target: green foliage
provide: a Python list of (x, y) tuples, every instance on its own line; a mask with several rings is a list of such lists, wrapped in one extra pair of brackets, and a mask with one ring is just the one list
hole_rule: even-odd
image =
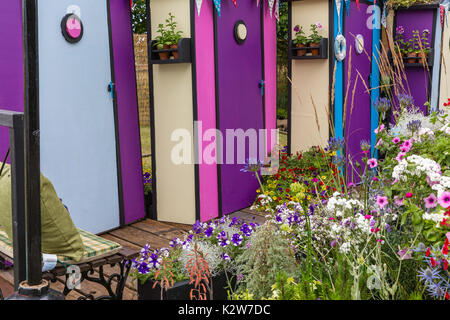
[(164, 46), (168, 46), (177, 44), (182, 37), (182, 31), (176, 31), (177, 26), (177, 22), (175, 20), (175, 16), (169, 12), (169, 17), (165, 21), (166, 24), (159, 24), (158, 26), (157, 33), (159, 34), (155, 39), (156, 41), (154, 45), (160, 50), (164, 48)]
[(389, 8), (393, 8), (395, 9), (399, 7), (409, 7), (415, 5), (426, 4), (430, 4), (437, 3), (437, 1), (435, 0), (387, 0), (387, 2), (386, 3)]
[(265, 224), (258, 228), (251, 238), (251, 243), (250, 248), (244, 251), (242, 255), (237, 258), (237, 274), (242, 274), (244, 280), (239, 283), (240, 292), (247, 290), (256, 299), (272, 296), (272, 286), (276, 281), (277, 274), (282, 271), (288, 275), (292, 275), (297, 267), (296, 261), (291, 253), (289, 243), (273, 225)]
[(133, 8), (131, 16), (133, 33), (138, 34), (146, 34), (147, 32), (147, 22), (146, 7), (145, 0), (134, 0)]

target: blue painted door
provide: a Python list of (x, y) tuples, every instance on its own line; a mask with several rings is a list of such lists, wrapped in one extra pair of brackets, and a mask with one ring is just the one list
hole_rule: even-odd
[[(40, 77), (39, 81), (41, 141), (41, 170), (53, 183), (59, 196), (67, 207), (76, 226), (94, 233), (105, 231), (119, 226), (120, 220), (114, 105), (113, 98), (107, 87), (112, 80), (107, 0), (46, 0), (38, 2), (39, 18), (39, 63)], [(74, 43), (68, 42), (63, 35), (61, 23), (67, 13), (74, 13), (79, 17), (83, 27), (81, 41)], [(71, 35), (78, 35), (77, 31), (71, 30)]]

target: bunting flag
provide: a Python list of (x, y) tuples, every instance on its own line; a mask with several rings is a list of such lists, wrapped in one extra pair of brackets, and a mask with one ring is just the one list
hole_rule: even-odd
[(279, 4), (280, 6), (279, 0), (276, 0), (275, 5), (275, 11), (274, 15), (277, 20), (278, 22), (279, 20)]
[(359, 0), (356, 0), (358, 10), (360, 10)]
[(274, 5), (275, 0), (268, 0), (269, 8), (270, 17), (272, 17), (272, 13)]
[(261, 0), (257, 0), (257, 7), (259, 7), (260, 1)]
[(133, 0), (130, 0), (130, 7), (133, 8)]
[(342, 4), (342, 0), (335, 0), (337, 12), (338, 20), (338, 34), (342, 33), (341, 32), (340, 17), (341, 8)]
[(383, 27), (387, 28), (387, 11), (386, 2), (383, 6), (383, 10), (381, 18), (381, 23), (383, 26)]
[(202, 3), (203, 0), (196, 0), (196, 4), (197, 8), (198, 16), (200, 16), (201, 9)]
[(237, 0), (232, 0), (233, 3), (236, 8), (237, 6)]
[(345, 4), (347, 11), (347, 16), (349, 16), (350, 4), (351, 6), (350, 1), (351, 0), (345, 0)]
[(444, 21), (445, 7), (442, 5), (440, 5), (440, 11), (441, 25), (442, 29), (444, 26)]
[(216, 10), (220, 18), (221, 12), (221, 0), (213, 0)]

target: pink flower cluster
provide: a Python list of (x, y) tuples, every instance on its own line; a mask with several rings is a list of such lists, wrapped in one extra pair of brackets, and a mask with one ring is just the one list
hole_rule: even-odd
[[(399, 146), (400, 150), (400, 151), (395, 159), (396, 160), (399, 162), (402, 160), (411, 149), (413, 145), (413, 138), (406, 140)], [(396, 137), (391, 141), (395, 144), (397, 144), (400, 142), (400, 138)]]

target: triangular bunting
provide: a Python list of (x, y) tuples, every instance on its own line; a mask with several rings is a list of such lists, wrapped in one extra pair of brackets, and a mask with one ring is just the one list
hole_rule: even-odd
[(276, 0), (275, 5), (275, 11), (274, 15), (277, 20), (278, 22), (279, 20), (279, 7), (280, 5), (279, 0)]
[(220, 18), (221, 12), (221, 0), (213, 0), (216, 10)]
[(351, 0), (345, 0), (345, 4), (347, 11), (347, 16), (349, 16), (350, 4), (351, 6), (350, 1)]
[(274, 5), (275, 0), (268, 0), (269, 8), (270, 17), (272, 17), (272, 13)]
[(196, 4), (197, 8), (198, 16), (200, 16), (201, 9), (202, 3), (203, 0), (196, 0)]
[(257, 0), (257, 7), (259, 7), (260, 1), (261, 0)]
[(233, 3), (236, 8), (237, 6), (237, 0), (232, 0)]
[(358, 10), (360, 10), (359, 0), (356, 0)]

